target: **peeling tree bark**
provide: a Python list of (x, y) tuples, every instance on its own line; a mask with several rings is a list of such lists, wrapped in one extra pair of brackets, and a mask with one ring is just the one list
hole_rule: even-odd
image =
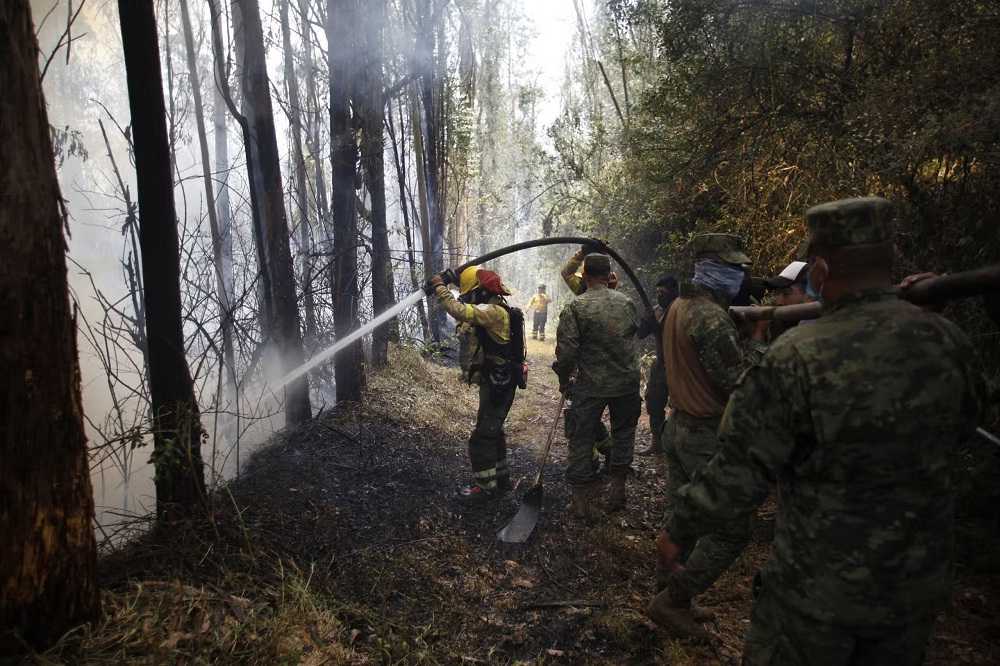
[(4, 527), (0, 548), (0, 658), (12, 655), (23, 649), (14, 632), (36, 649), (45, 649), (71, 628), (96, 616), (100, 610), (96, 580), (96, 548), (92, 523), (94, 508), (83, 421), (75, 326), (68, 299), (62, 205), (38, 66), (38, 49), (28, 0), (8, 0), (0, 4), (0, 88), (8, 99), (0, 107), (0, 141), (5, 155), (0, 161), (0, 243), (5, 256), (0, 265), (0, 312), (4, 312), (0, 333), (0, 480), (0, 523)]

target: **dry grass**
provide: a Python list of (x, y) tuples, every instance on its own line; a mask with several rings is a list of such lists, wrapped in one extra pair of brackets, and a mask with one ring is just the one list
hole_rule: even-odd
[[(531, 541), (523, 547), (500, 547), (493, 533), (517, 510), (515, 495), (475, 510), (457, 504), (450, 493), (469, 473), (464, 444), (474, 420), (476, 390), (460, 382), (457, 370), (430, 363), (413, 350), (393, 349), (389, 369), (373, 375), (363, 404), (340, 406), (297, 430), (280, 434), (217, 499), (211, 520), (151, 533), (101, 562), (105, 614), (99, 623), (74, 631), (53, 649), (24, 661), (41, 664), (384, 664), (737, 664), (749, 615), (751, 579), (768, 555), (773, 505), (764, 506), (755, 530), (755, 543), (700, 601), (719, 615), (712, 629), (719, 642), (712, 648), (671, 640), (655, 630), (642, 613), (653, 592), (653, 539), (663, 511), (663, 474), (652, 459), (638, 457), (629, 510), (590, 526), (575, 523), (563, 513), (568, 493), (561, 475), (566, 443), (559, 427), (551, 466), (546, 470), (544, 515)], [(992, 578), (964, 582), (933, 643), (929, 663), (996, 664), (996, 620), (1000, 595)], [(507, 425), (515, 478), (532, 478), (537, 469), (536, 447), (544, 441), (559, 395), (549, 367), (551, 343), (528, 342), (532, 370), (528, 389), (519, 393)], [(649, 435), (643, 418), (640, 439)]]
[(350, 647), (351, 636), (337, 618), (334, 606), (322, 595), (311, 590), (308, 576), (293, 568), (277, 570), (277, 583), (260, 586), (256, 580), (241, 594), (235, 593), (242, 588), (236, 580), (225, 590), (185, 584), (177, 580), (132, 582), (126, 589), (104, 591), (102, 595), (103, 617), (99, 623), (81, 628), (46, 653), (25, 660), (40, 664), (101, 664), (122, 663), (145, 664), (182, 663), (299, 664), (303, 665), (365, 663), (369, 660)]

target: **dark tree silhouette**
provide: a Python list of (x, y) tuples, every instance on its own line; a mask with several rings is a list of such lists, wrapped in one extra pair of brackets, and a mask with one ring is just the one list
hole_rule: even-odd
[(204, 473), (201, 454), (202, 427), (189, 368), (186, 362), (182, 324), (179, 247), (156, 25), (153, 0), (119, 0), (119, 9), (132, 124), (132, 134), (136, 168), (140, 242), (149, 352), (149, 380), (153, 417), (155, 481), (158, 518), (168, 521), (188, 515), (204, 501)]
[[(330, 90), (331, 155), (332, 169), (332, 209), (334, 246), (333, 276), (335, 333), (340, 338), (358, 326), (358, 286), (356, 186), (356, 174), (359, 152), (351, 106), (351, 96), (357, 85), (357, 49), (356, 34), (359, 27), (359, 0), (328, 0), (327, 11), (328, 58)], [(359, 341), (338, 354), (335, 359), (336, 394), (338, 400), (360, 400), (363, 381), (361, 341)]]
[[(265, 333), (274, 345), (284, 371), (300, 366), (304, 358), (289, 239), (289, 232), (284, 205), (282, 180), (259, 9), (258, 0), (235, 0), (233, 4), (236, 27), (235, 41), (240, 58), (239, 76), (241, 82), (243, 113), (255, 226), (256, 245), (264, 295), (263, 321)], [(307, 379), (303, 377), (286, 386), (286, 423), (297, 424), (312, 418)]]
[[(362, 128), (361, 161), (366, 185), (371, 201), (372, 251), (372, 291), (374, 313), (378, 314), (392, 306), (394, 299), (394, 285), (386, 219), (386, 200), (384, 170), (384, 120), (385, 110), (383, 60), (383, 32), (385, 20), (385, 0), (369, 0), (362, 15), (363, 36), (360, 84), (355, 101), (355, 108), (360, 109), (360, 123)], [(388, 342), (399, 340), (398, 323), (394, 320), (376, 329), (373, 335), (372, 350), (373, 364), (378, 367), (386, 364)]]
[(94, 508), (83, 422), (75, 324), (68, 300), (62, 203), (38, 67), (38, 48), (28, 0), (9, 0), (0, 4), (0, 87), (7, 98), (0, 106), (0, 145), (4, 146), (0, 167), (0, 244), (4, 256), (0, 266), (0, 311), (4, 312), (0, 335), (0, 522), (3, 526), (0, 565), (0, 657), (10, 656), (24, 648), (18, 637), (36, 648), (46, 648), (70, 628), (97, 615), (100, 606), (96, 581), (96, 548), (92, 523)]

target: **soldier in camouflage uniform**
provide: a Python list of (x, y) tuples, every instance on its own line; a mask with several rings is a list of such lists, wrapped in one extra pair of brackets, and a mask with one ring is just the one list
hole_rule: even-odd
[(591, 455), (595, 434), (605, 408), (610, 409), (613, 446), (610, 456), (611, 486), (608, 497), (608, 510), (621, 509), (625, 503), (625, 481), (632, 462), (636, 426), (641, 410), (639, 394), (639, 371), (635, 339), (638, 324), (636, 307), (628, 297), (606, 286), (610, 271), (610, 258), (602, 254), (591, 254), (586, 257), (583, 276), (587, 286), (586, 292), (566, 305), (560, 315), (557, 332), (554, 369), (559, 377), (561, 392), (571, 392), (573, 429), (570, 433), (567, 478), (573, 490), (572, 510), (578, 517), (589, 518), (593, 513), (593, 501), (597, 485)]
[[(582, 274), (582, 268), (585, 257), (591, 253), (602, 253), (602, 246), (599, 240), (592, 243), (582, 245), (578, 251), (566, 261), (560, 272), (563, 281), (574, 295), (579, 296), (586, 292), (587, 287)], [(600, 460), (602, 456), (609, 462), (613, 446), (611, 436), (603, 422), (599, 422), (595, 430), (595, 437), (592, 452), (592, 463), (596, 470), (600, 467)], [(566, 438), (569, 439), (575, 425), (573, 421), (573, 411), (567, 409), (565, 423)], [(615, 285), (609, 280), (608, 287), (614, 289)], [(607, 463), (603, 471), (609, 471)]]
[[(951, 458), (960, 443), (975, 431), (985, 391), (969, 340), (955, 324), (899, 299), (890, 288), (892, 204), (880, 198), (841, 200), (813, 208), (806, 215), (811, 241), (810, 285), (821, 297), (825, 313), (813, 325), (791, 329), (774, 343), (759, 366), (750, 370), (730, 400), (720, 427), (721, 450), (693, 483), (681, 489), (671, 522), (660, 538), (662, 565), (669, 567), (677, 548), (730, 523), (733, 516), (748, 517), (777, 483), (779, 512), (772, 554), (756, 585), (754, 606), (743, 664), (882, 665), (902, 666), (921, 663), (935, 614), (946, 604), (950, 593), (955, 487)], [(654, 620), (672, 600), (661, 593), (650, 606)]]
[[(750, 260), (742, 250), (740, 238), (729, 234), (703, 234), (692, 238), (688, 250), (695, 260), (694, 276), (690, 281), (682, 283), (679, 296), (672, 304), (664, 320), (661, 336), (670, 401), (674, 413), (664, 426), (661, 441), (668, 469), (668, 515), (678, 500), (678, 490), (706, 466), (719, 447), (716, 431), (727, 400), (743, 371), (762, 356), (764, 347), (760, 342), (742, 340), (727, 308), (744, 285)], [(749, 520), (741, 518), (731, 521), (699, 541), (683, 557), (687, 566), (684, 575), (671, 576), (665, 571), (657, 571), (658, 589), (669, 583), (676, 633), (686, 633), (693, 624), (692, 618), (705, 618), (709, 614), (691, 603), (693, 598), (707, 590), (741, 553), (749, 537)]]

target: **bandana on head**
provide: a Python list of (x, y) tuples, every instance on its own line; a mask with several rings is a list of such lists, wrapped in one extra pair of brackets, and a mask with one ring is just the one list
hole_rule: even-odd
[(692, 282), (713, 291), (724, 295), (731, 300), (738, 295), (745, 277), (744, 270), (738, 266), (733, 266), (717, 260), (703, 260), (697, 262)]

